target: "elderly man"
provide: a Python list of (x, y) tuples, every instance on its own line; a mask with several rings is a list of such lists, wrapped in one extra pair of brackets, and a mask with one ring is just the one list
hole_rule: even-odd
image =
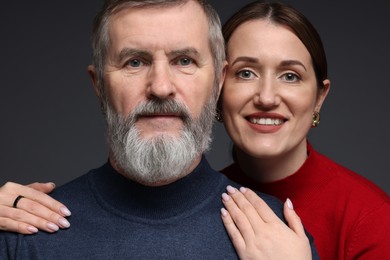
[[(224, 47), (218, 16), (208, 4), (202, 1), (136, 1), (114, 0), (106, 2), (95, 20), (93, 35), (93, 64), (88, 69), (107, 124), (109, 147), (109, 159), (106, 164), (57, 189), (52, 196), (70, 206), (74, 213), (71, 218), (72, 228), (57, 234), (40, 232), (32, 236), (26, 236), (3, 232), (0, 236), (0, 258), (21, 259), (148, 259), (160, 258), (235, 259), (237, 255), (224, 228), (218, 212), (222, 205), (220, 196), (228, 185), (237, 185), (210, 168), (203, 156), (209, 145), (215, 106), (224, 76)], [(282, 206), (276, 199), (263, 195), (264, 201), (282, 218)], [(64, 218), (63, 225), (68, 225)]]

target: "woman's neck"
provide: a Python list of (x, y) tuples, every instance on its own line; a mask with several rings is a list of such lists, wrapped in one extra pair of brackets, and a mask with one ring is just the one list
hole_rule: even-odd
[(307, 148), (306, 139), (298, 145), (298, 146), (291, 150), (286, 153), (277, 156), (263, 157), (259, 158), (249, 155), (243, 151), (236, 147), (235, 150), (237, 163), (239, 164), (244, 173), (252, 179), (256, 180), (260, 183), (267, 183), (277, 181), (285, 178), (295, 173), (303, 164), (307, 158)]

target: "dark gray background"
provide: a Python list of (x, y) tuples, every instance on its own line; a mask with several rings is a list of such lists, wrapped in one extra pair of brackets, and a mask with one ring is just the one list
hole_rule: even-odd
[[(90, 29), (92, 20), (102, 1), (58, 1), (46, 0), (41, 1), (8, 1), (0, 7), (0, 49), (1, 53), (0, 72), (1, 87), (0, 102), (1, 119), (0, 172), (0, 184), (10, 180), (25, 184), (34, 181), (54, 181), (60, 185), (104, 163), (107, 158), (104, 126), (86, 69), (90, 61)], [(292, 0), (287, 2), (296, 7), (312, 21), (322, 36), (328, 57), (330, 78), (332, 82), (330, 93), (323, 108), (321, 126), (311, 131), (309, 138), (316, 149), (338, 162), (368, 178), (390, 194), (390, 180), (388, 119), (390, 110), (389, 96), (390, 90), (390, 55), (389, 46), (390, 2), (384, 0), (360, 1), (306, 1)], [(231, 143), (225, 133), (222, 125), (218, 124), (214, 133), (215, 137), (212, 150), (208, 157), (215, 168), (219, 169), (231, 162), (230, 153)], [(250, 1), (210, 1), (218, 9), (223, 22), (237, 9)]]

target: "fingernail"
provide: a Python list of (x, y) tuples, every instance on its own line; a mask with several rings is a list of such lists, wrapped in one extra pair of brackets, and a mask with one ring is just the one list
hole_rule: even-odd
[(51, 182), (49, 182), (50, 186), (51, 184), (54, 189), (56, 187), (55, 183)]
[(70, 223), (64, 218), (60, 218), (59, 221), (61, 227), (64, 228), (68, 228), (70, 227)]
[(224, 193), (222, 195), (222, 199), (225, 201), (229, 201), (230, 200), (230, 196), (228, 194)]
[(59, 227), (53, 223), (48, 223), (47, 226), (51, 231), (58, 231), (59, 229)]
[(227, 210), (223, 208), (221, 208), (221, 215), (224, 217), (226, 217), (228, 214)]
[(60, 211), (63, 215), (67, 217), (71, 216), (71, 212), (66, 207), (62, 207), (61, 206)]
[(293, 206), (292, 202), (288, 197), (287, 200), (286, 200), (288, 208), (289, 208), (293, 210), (294, 209)]
[(235, 193), (236, 189), (233, 187), (229, 185), (226, 187), (226, 190), (229, 191), (227, 192), (231, 194)]
[(248, 188), (243, 187), (240, 187), (241, 194), (242, 193), (246, 193), (247, 189)]
[(37, 228), (32, 226), (28, 226), (27, 229), (29, 232), (33, 233), (37, 233), (38, 231), (38, 229)]

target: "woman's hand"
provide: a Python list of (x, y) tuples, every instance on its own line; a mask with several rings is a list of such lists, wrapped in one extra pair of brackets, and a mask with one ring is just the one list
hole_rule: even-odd
[[(54, 183), (33, 183), (26, 186), (10, 182), (9, 182), (0, 187), (0, 230), (16, 232), (23, 234), (32, 234), (38, 232), (38, 229), (52, 233), (57, 231), (60, 228), (68, 228), (71, 224), (64, 218), (71, 215), (71, 213), (64, 205), (44, 193), (50, 193), (55, 187)], [(14, 207), (15, 201), (18, 196), (23, 196), (17, 203), (16, 207)]]
[(236, 250), (241, 260), (242, 259), (312, 259), (310, 243), (306, 235), (300, 219), (293, 209), (291, 201), (288, 199), (284, 205), (284, 214), (289, 226), (286, 225), (258, 195), (251, 190), (246, 188), (236, 189), (228, 185), (227, 192), (222, 195), (222, 200), (225, 208), (221, 209), (222, 220)]

